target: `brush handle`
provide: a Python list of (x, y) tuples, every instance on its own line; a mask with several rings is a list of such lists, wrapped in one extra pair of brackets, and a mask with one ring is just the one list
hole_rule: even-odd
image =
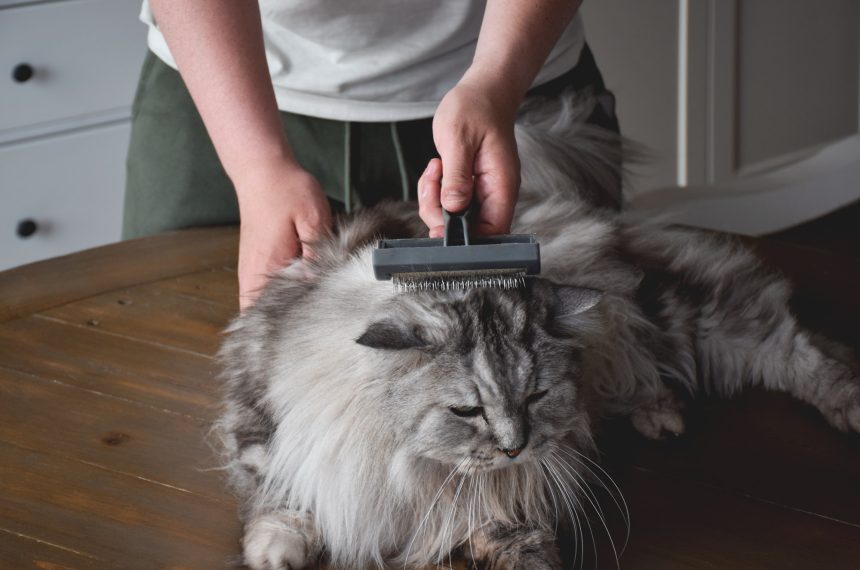
[(443, 209), (444, 232), (443, 241), (443, 246), (453, 246), (470, 245), (468, 217), (469, 209), (458, 213), (453, 213)]
[(460, 212), (451, 212), (443, 208), (444, 235), (443, 246), (455, 246), (470, 245), (470, 236), (469, 221), (478, 212), (478, 204), (473, 192), (472, 199), (468, 207)]

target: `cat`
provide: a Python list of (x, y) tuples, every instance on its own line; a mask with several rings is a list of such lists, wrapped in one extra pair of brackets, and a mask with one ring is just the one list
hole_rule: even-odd
[(458, 554), (486, 568), (502, 570), (559, 570), (562, 566), (556, 539), (557, 523), (575, 523), (573, 510), (587, 498), (583, 480), (593, 470), (594, 435), (602, 417), (627, 416), (642, 435), (655, 439), (684, 432), (683, 397), (703, 393), (725, 396), (751, 385), (783, 391), (817, 407), (829, 422), (841, 430), (860, 431), (860, 379), (851, 352), (800, 327), (788, 308), (790, 284), (729, 237), (639, 219), (594, 207), (589, 197), (620, 183), (620, 142), (613, 135), (584, 123), (597, 99), (573, 94), (525, 106), (516, 127), (523, 182), (512, 231), (539, 235), (543, 272), (519, 288), (405, 293), (374, 279), (370, 255), (376, 237), (425, 237), (415, 204), (387, 203), (339, 219), (333, 234), (316, 244), (314, 260), (295, 263), (275, 275), (254, 306), (232, 322), (220, 354), (226, 385), (224, 413), (216, 425), (244, 525), (244, 562), (254, 569), (301, 569), (324, 560), (341, 569), (389, 565), (414, 568), (443, 563)]

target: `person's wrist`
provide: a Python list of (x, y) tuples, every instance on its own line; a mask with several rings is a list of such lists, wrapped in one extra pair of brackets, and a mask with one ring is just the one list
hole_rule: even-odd
[(276, 160), (263, 160), (252, 163), (248, 163), (245, 167), (231, 175), (238, 199), (240, 210), (246, 210), (268, 201), (272, 198), (281, 198), (288, 189), (295, 186), (297, 181), (312, 178), (292, 157), (284, 157)]
[(495, 109), (506, 117), (513, 121), (528, 88), (528, 84), (514, 74), (501, 73), (499, 68), (487, 66), (474, 62), (457, 84), (477, 90), (487, 98)]

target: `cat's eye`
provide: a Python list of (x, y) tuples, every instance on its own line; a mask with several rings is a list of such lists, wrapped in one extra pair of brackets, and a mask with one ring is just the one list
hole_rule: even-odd
[(478, 406), (470, 407), (462, 407), (452, 406), (448, 408), (451, 412), (460, 417), (475, 417), (483, 414), (483, 407)]
[(546, 396), (549, 390), (541, 390), (543, 391), (536, 392), (529, 396), (526, 400), (527, 405), (534, 403)]

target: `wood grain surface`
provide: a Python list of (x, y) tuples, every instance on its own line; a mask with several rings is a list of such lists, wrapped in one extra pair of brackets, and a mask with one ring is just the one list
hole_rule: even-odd
[[(223, 329), (236, 312), (236, 229), (215, 228), (173, 233), (104, 247), (0, 273), (0, 568), (77, 569), (230, 569), (239, 556), (240, 525), (206, 434), (218, 408), (219, 388), (214, 358)], [(636, 435), (625, 421), (608, 421), (600, 437), (603, 463), (621, 487), (631, 512), (631, 538), (619, 561), (623, 569), (860, 569), (860, 437), (832, 431), (816, 411), (781, 394), (752, 391), (728, 401), (694, 401), (688, 411), (688, 433), (666, 442), (649, 442)], [(802, 320), (856, 348), (860, 343), (860, 269), (854, 258), (776, 242), (749, 240), (751, 246), (795, 281), (794, 309)], [(586, 534), (578, 548), (584, 568), (617, 568), (613, 545), (620, 550), (626, 532), (611, 497), (598, 491), (608, 530), (593, 512), (590, 520), (594, 541)]]

